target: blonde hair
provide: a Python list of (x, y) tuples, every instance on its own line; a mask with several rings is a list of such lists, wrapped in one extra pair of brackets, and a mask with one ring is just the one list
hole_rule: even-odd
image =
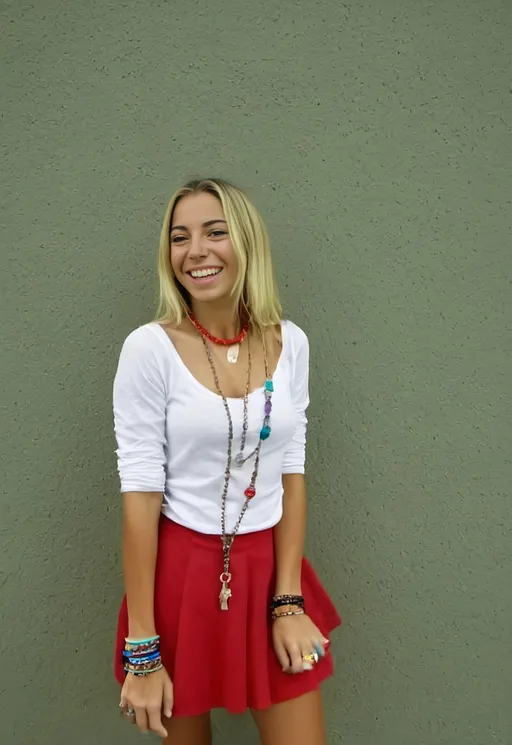
[(170, 231), (174, 209), (180, 199), (188, 195), (202, 193), (212, 194), (221, 202), (231, 241), (238, 264), (238, 273), (232, 292), (235, 309), (247, 315), (253, 325), (259, 329), (281, 323), (282, 309), (279, 299), (274, 275), (268, 234), (260, 214), (241, 190), (226, 181), (214, 178), (190, 181), (174, 193), (167, 208), (161, 232), (158, 262), (159, 286), (159, 301), (156, 321), (180, 324), (190, 311), (188, 294), (176, 280), (170, 261)]

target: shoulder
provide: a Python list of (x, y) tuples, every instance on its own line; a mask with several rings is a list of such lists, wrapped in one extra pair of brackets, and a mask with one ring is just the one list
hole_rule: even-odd
[(164, 348), (162, 334), (166, 334), (158, 323), (149, 323), (136, 328), (130, 332), (124, 340), (122, 346), (123, 352), (142, 353), (160, 352)]
[(308, 351), (309, 343), (306, 333), (296, 324), (290, 320), (283, 320), (282, 323), (283, 345), (289, 344), (288, 345), (293, 354), (297, 354), (302, 350)]
[(283, 351), (287, 360), (293, 375), (302, 378), (308, 376), (309, 366), (309, 342), (306, 333), (297, 325), (291, 321), (287, 320), (282, 320), (282, 327)]
[(148, 371), (152, 369), (168, 372), (171, 362), (171, 357), (169, 348), (170, 342), (166, 333), (159, 324), (153, 322), (141, 326), (130, 332), (123, 342), (119, 359), (119, 367), (134, 367)]

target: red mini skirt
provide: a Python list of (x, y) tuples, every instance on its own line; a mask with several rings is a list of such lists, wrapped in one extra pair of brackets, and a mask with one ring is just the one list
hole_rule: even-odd
[[(155, 583), (155, 623), (160, 637), (163, 662), (173, 682), (174, 692), (173, 716), (193, 716), (221, 707), (232, 713), (240, 713), (248, 709), (265, 709), (276, 703), (291, 699), (316, 689), (334, 671), (330, 652), (315, 665), (313, 670), (298, 674), (283, 673), (273, 648), (269, 607), (274, 587), (274, 546), (272, 529), (237, 536), (233, 544), (230, 561), (232, 595), (227, 612), (219, 608), (220, 574), (222, 570), (222, 553), (220, 537), (198, 533), (161, 517)], [(326, 638), (342, 622), (337, 611), (308, 561), (304, 559), (302, 569), (302, 589), (308, 614)], [(125, 676), (122, 661), (124, 642), (128, 632), (127, 604), (124, 597), (119, 614), (115, 654), (115, 677), (122, 686)]]

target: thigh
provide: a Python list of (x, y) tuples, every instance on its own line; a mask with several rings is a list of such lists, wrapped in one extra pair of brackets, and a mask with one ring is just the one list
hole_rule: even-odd
[(260, 733), (261, 745), (326, 745), (326, 735), (321, 692), (317, 690), (303, 695), (297, 698), (276, 704), (264, 711), (251, 711), (252, 715)]
[(168, 737), (164, 740), (163, 745), (211, 745), (212, 739), (211, 732), (210, 713), (192, 717), (173, 717), (163, 720), (164, 725), (168, 733)]

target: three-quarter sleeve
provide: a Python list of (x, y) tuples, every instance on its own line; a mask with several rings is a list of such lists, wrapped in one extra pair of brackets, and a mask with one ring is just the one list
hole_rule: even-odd
[(113, 393), (114, 424), (117, 447), (118, 468), (122, 492), (164, 492), (167, 456), (165, 427), (167, 400), (167, 384), (162, 357), (159, 353), (161, 343), (150, 328), (144, 326), (137, 329), (128, 336), (122, 348), (115, 377)]
[(307, 420), (306, 411), (309, 404), (309, 344), (306, 334), (294, 324), (293, 329), (293, 342), (291, 346), (291, 396), (296, 415), (296, 422), (293, 437), (285, 453), (282, 472), (286, 474), (304, 474), (305, 468)]

